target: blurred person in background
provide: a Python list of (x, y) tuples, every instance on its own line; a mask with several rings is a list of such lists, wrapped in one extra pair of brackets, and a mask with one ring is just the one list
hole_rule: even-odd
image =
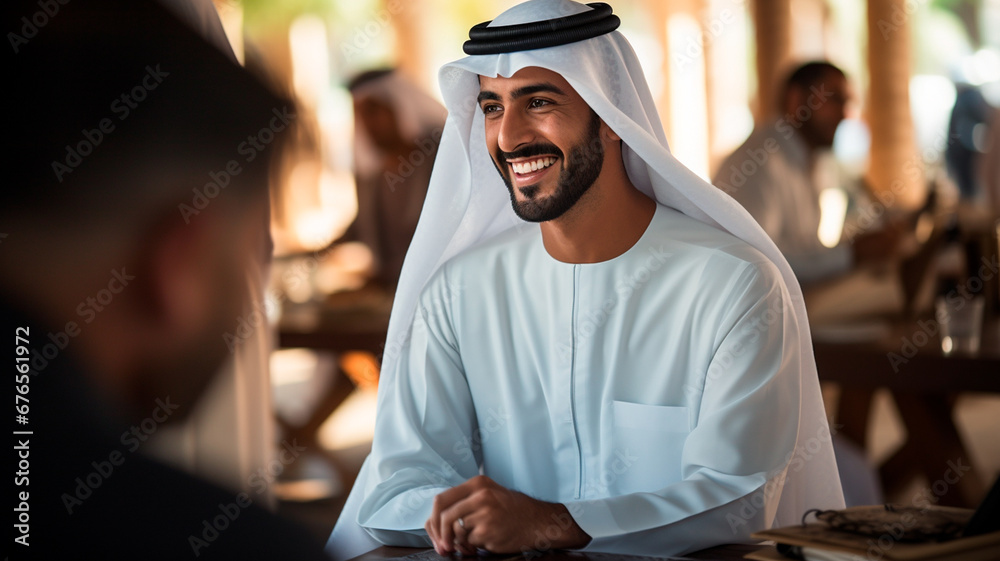
[(825, 189), (838, 189), (844, 187), (831, 150), (838, 126), (844, 118), (850, 95), (848, 80), (842, 70), (824, 60), (803, 64), (788, 75), (778, 102), (778, 118), (756, 128), (747, 140), (722, 163), (712, 182), (731, 195), (752, 215), (784, 254), (800, 282), (804, 285), (842, 276), (858, 264), (881, 261), (894, 254), (900, 242), (902, 232), (894, 226), (862, 233), (853, 239), (829, 247), (820, 240), (819, 233), (822, 216), (819, 197)]
[[(186, 419), (231, 351), (224, 338), (249, 302), (248, 277), (263, 276), (270, 153), (277, 148), (279, 112), (289, 106), (156, 3), (99, 0), (61, 5), (44, 26), (19, 40), (10, 63), (16, 140), (9, 148), (6, 185), (0, 218), (3, 229), (0, 304), (6, 332), (18, 335), (28, 361), (18, 363), (18, 391), (29, 405), (16, 429), (31, 432), (15, 443), (31, 468), (16, 482), (28, 521), (23, 529), (15, 528), (14, 558), (157, 559), (324, 558), (306, 533), (261, 509), (247, 493), (222, 489), (147, 456), (144, 446), (158, 430)], [(14, 2), (4, 7), (9, 29), (18, 29), (40, 9), (36, 2)], [(253, 137), (259, 147), (251, 157), (238, 149)], [(261, 143), (264, 129), (271, 129), (270, 141)]]
[(980, 184), (977, 172), (983, 159), (983, 153), (987, 150), (988, 131), (992, 108), (986, 100), (980, 88), (959, 77), (955, 82), (956, 93), (955, 102), (949, 119), (945, 158), (948, 173), (954, 180), (959, 189), (960, 196), (963, 200), (972, 201), (983, 199), (983, 188)]
[(405, 255), (416, 228), (427, 190), (446, 116), (444, 107), (417, 87), (397, 70), (381, 69), (361, 73), (351, 80), (348, 86), (354, 102), (355, 130), (355, 174), (358, 202), (358, 215), (345, 237), (364, 243), (373, 253), (375, 264), (374, 281), (391, 291), (397, 284)]

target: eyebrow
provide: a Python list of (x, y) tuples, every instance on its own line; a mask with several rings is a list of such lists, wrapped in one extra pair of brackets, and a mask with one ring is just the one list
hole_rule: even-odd
[(481, 104), (485, 100), (499, 101), (501, 100), (500, 96), (496, 93), (491, 91), (481, 91), (477, 97), (477, 103)]
[[(511, 92), (511, 97), (515, 99), (541, 92), (547, 92), (562, 96), (567, 96), (561, 89), (550, 83), (540, 83), (525, 86), (518, 88)], [(481, 103), (485, 100), (501, 101), (501, 96), (494, 92), (486, 90), (479, 92), (477, 98), (477, 103)]]

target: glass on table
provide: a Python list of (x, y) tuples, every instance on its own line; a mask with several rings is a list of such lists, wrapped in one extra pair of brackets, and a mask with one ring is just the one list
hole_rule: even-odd
[(966, 354), (973, 354), (978, 352), (980, 347), (985, 301), (982, 296), (973, 296), (966, 294), (950, 293), (946, 296), (939, 297), (936, 301), (936, 318), (940, 326), (942, 350), (946, 356), (957, 353)]

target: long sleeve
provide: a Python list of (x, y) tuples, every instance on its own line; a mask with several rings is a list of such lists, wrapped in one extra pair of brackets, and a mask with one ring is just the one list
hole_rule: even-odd
[[(385, 544), (407, 546), (430, 546), (423, 527), (430, 513), (433, 498), (439, 493), (479, 474), (479, 459), (470, 447), (461, 444), (472, 442), (476, 429), (476, 417), (448, 312), (452, 304), (446, 283), (432, 285), (431, 290), (424, 294), (398, 364), (401, 371), (395, 374), (395, 385), (379, 388), (385, 394), (380, 401), (366, 493), (359, 512), (358, 521), (374, 538)], [(435, 286), (443, 287), (439, 293), (434, 290)]]
[[(770, 526), (781, 494), (781, 481), (792, 457), (797, 433), (800, 397), (798, 329), (783, 311), (788, 304), (787, 292), (781, 282), (761, 276), (750, 266), (742, 273), (746, 288), (728, 307), (732, 310), (723, 339), (709, 366), (703, 388), (685, 388), (693, 392), (702, 391), (699, 419), (686, 440), (681, 457), (683, 480), (653, 492), (634, 493), (610, 498), (566, 503), (570, 512), (581, 528), (594, 538), (586, 549), (648, 555), (662, 555), (699, 549), (716, 543), (747, 541), (750, 533)], [(726, 536), (719, 531), (727, 527), (731, 533)]]

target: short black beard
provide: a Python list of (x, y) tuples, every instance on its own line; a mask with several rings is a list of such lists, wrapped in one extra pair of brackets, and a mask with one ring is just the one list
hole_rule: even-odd
[(531, 145), (509, 153), (504, 152), (498, 148), (495, 153), (494, 163), (509, 191), (514, 212), (521, 219), (531, 222), (546, 222), (560, 217), (576, 204), (595, 182), (603, 168), (604, 151), (600, 136), (601, 119), (592, 109), (590, 123), (582, 141), (571, 149), (564, 168), (560, 173), (556, 190), (552, 195), (541, 200), (535, 199), (539, 189), (538, 185), (526, 186), (520, 190), (527, 200), (521, 202), (516, 198), (507, 160), (545, 154), (554, 154), (562, 159), (562, 152), (555, 146), (547, 143)]

